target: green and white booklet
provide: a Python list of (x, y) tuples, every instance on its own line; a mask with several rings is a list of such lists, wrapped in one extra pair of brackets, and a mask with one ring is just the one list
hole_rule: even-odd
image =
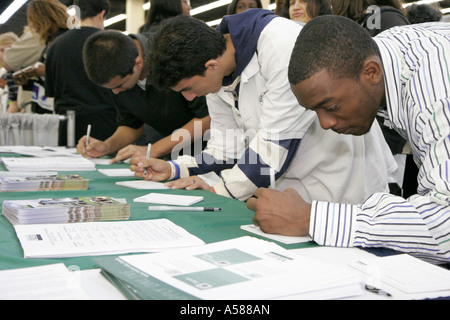
[(285, 299), (328, 299), (352, 296), (361, 294), (360, 277), (350, 269), (324, 263), (296, 255), (272, 242), (250, 237), (242, 237), (205, 245), (174, 250), (158, 253), (95, 258), (96, 263), (102, 268), (102, 273), (130, 299), (181, 300), (181, 299), (222, 300)]

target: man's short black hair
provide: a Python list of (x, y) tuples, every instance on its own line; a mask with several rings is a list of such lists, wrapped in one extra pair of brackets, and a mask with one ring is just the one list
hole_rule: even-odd
[(147, 65), (147, 81), (152, 85), (162, 90), (168, 89), (174, 86), (184, 79), (192, 77), (196, 75), (203, 75), (206, 69), (205, 64), (208, 60), (217, 58), (222, 55), (226, 48), (226, 41), (222, 34), (205, 24), (204, 22), (189, 16), (180, 15), (162, 21), (160, 28), (156, 33), (150, 36), (147, 48), (148, 59), (146, 59)]
[(132, 38), (118, 31), (108, 30), (97, 32), (90, 36), (84, 44), (83, 53), (83, 59), (86, 73), (91, 81), (99, 85), (103, 85), (107, 83), (113, 78), (117, 76), (124, 77), (132, 73), (135, 65), (135, 60), (138, 56), (139, 52), (136, 44)]
[(363, 67), (364, 62), (368, 57), (376, 55), (381, 56), (377, 45), (367, 31), (354, 21), (341, 16), (329, 15), (317, 17), (313, 19), (304, 26), (298, 37), (291, 56), (289, 67), (288, 75), (290, 83), (295, 85), (309, 78), (322, 70), (326, 70), (333, 79), (349, 78), (358, 81)]

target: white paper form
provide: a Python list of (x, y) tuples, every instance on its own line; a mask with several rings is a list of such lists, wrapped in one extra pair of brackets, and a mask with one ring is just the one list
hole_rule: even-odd
[(60, 263), (43, 266), (17, 269), (0, 271), (0, 300), (84, 300), (89, 299), (87, 295), (82, 289), (80, 280), (78, 274), (72, 272), (67, 269), (64, 264)]
[(15, 157), (3, 157), (2, 159), (4, 164), (9, 171), (91, 171), (96, 170), (94, 163), (85, 158), (79, 157), (61, 157), (43, 157), (37, 158)]
[(115, 177), (133, 177), (135, 172), (131, 170), (128, 168), (120, 168), (118, 169), (98, 169), (98, 171), (106, 176)]
[(396, 298), (422, 299), (442, 296), (446, 297), (450, 296), (450, 271), (444, 268), (429, 263), (406, 254), (395, 255), (354, 261), (348, 265), (362, 272), (366, 275), (365, 282), (376, 287), (386, 288), (382, 284), (387, 284), (391, 289), (385, 289), (389, 292)]
[(114, 184), (121, 186), (123, 186), (135, 189), (171, 189), (163, 184), (165, 183), (143, 180), (132, 180), (130, 181), (118, 181)]
[(193, 246), (204, 244), (203, 241), (167, 219), (156, 219), (152, 220), (99, 222), (93, 222), (54, 224), (16, 225), (15, 230), (24, 251), (24, 258), (30, 258), (73, 257), (84, 256), (141, 252), (156, 252), (169, 249)]
[(203, 200), (203, 196), (192, 196), (172, 194), (154, 193), (150, 193), (148, 194), (134, 199), (134, 202), (152, 203), (161, 204), (173, 205), (188, 206), (199, 202)]
[[(274, 299), (296, 294), (297, 298), (302, 293), (307, 299), (307, 295), (313, 293), (314, 297), (323, 298), (332, 298), (360, 294), (360, 288), (359, 279), (355, 273), (348, 269), (328, 265), (294, 255), (274, 243), (251, 237), (242, 237), (234, 239), (196, 247), (160, 253), (128, 256), (122, 256), (121, 259), (138, 269), (178, 289), (188, 293), (201, 299)], [(328, 296), (328, 292), (333, 292), (333, 297)]]
[(243, 225), (242, 224), (241, 229), (255, 234), (261, 236), (277, 241), (282, 243), (289, 244), (303, 243), (311, 241), (311, 237), (307, 236), (299, 237), (289, 236), (285, 236), (274, 234), (270, 234), (263, 232), (260, 228), (260, 227), (253, 225)]

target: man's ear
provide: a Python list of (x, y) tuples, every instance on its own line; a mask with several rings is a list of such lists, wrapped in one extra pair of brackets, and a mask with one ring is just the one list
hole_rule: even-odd
[(362, 78), (367, 80), (370, 84), (377, 84), (381, 81), (383, 80), (383, 68), (381, 62), (379, 58), (371, 57), (373, 58), (368, 58), (364, 63), (363, 69), (362, 72)]
[(144, 63), (143, 59), (139, 56), (137, 58), (136, 56), (135, 62), (135, 66), (137, 66), (141, 67), (145, 64)]
[(205, 68), (208, 69), (215, 69), (219, 68), (219, 64), (218, 60), (214, 59), (212, 59), (208, 60), (205, 64)]

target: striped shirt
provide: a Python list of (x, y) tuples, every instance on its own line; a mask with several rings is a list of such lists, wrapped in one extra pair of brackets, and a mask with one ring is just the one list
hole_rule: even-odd
[(362, 205), (350, 205), (316, 201), (312, 203), (310, 233), (313, 239), (321, 245), (338, 246), (385, 247), (408, 253), (428, 261), (439, 263), (450, 261), (450, 79), (450, 23), (430, 23), (392, 28), (374, 38), (380, 49), (384, 72), (387, 109), (385, 114), (390, 124), (404, 137), (409, 141), (416, 163), (419, 167), (418, 182), (418, 194), (407, 199), (383, 193), (372, 194)]

